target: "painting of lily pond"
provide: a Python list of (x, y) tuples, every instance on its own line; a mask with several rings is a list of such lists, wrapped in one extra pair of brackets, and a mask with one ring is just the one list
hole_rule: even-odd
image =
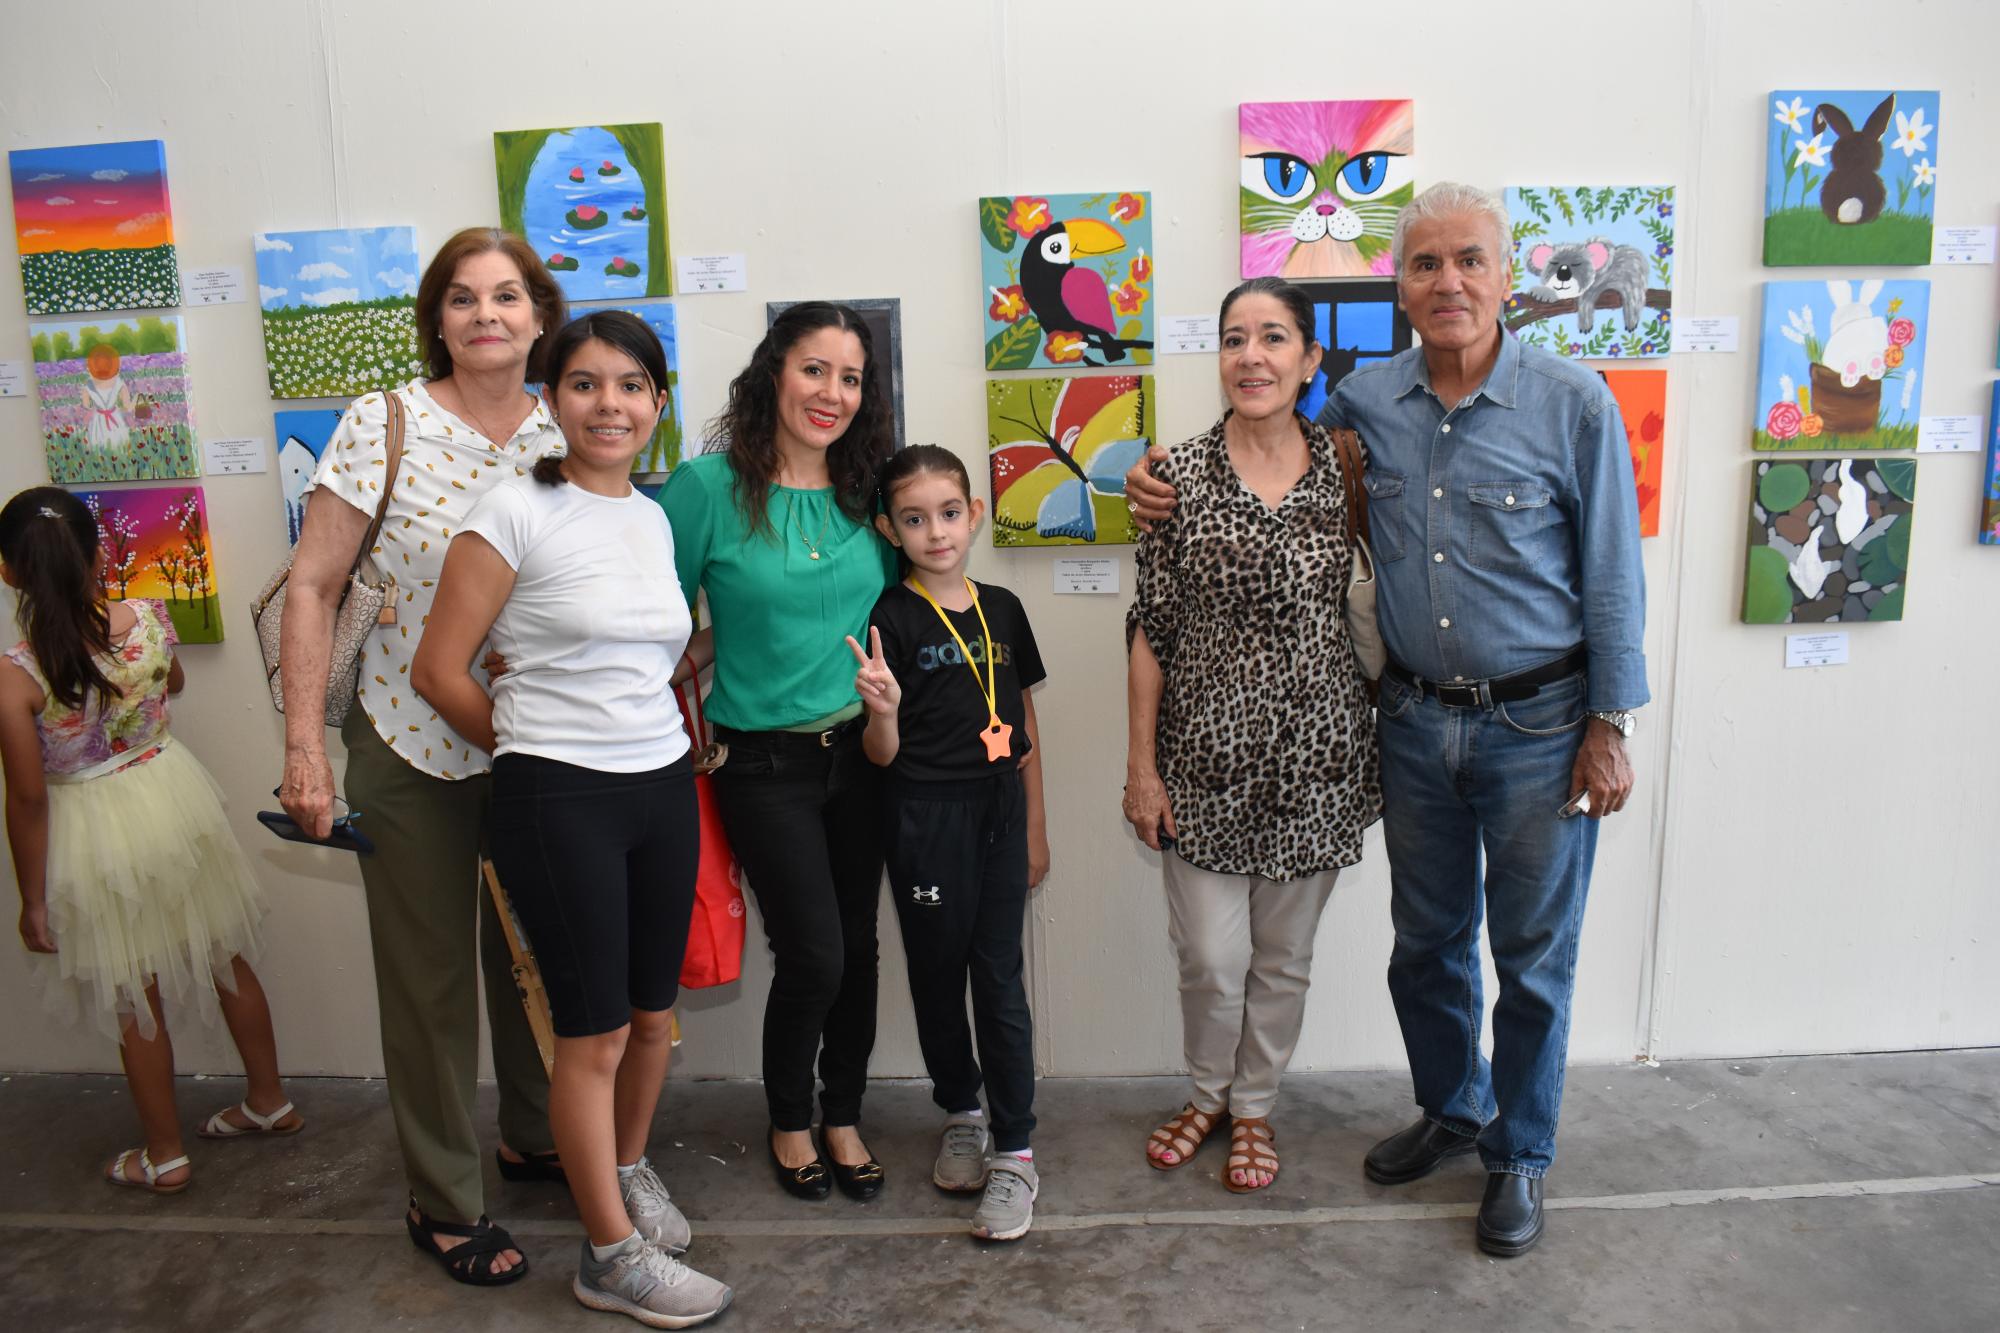
[(50, 479), (57, 484), (198, 477), (198, 446), (190, 412), (182, 324), (179, 316), (147, 315), (29, 323), (41, 431)]
[(670, 295), (670, 262), (662, 126), (652, 123), (497, 132), (494, 139), (502, 227), (526, 237), (570, 302), (615, 300)]

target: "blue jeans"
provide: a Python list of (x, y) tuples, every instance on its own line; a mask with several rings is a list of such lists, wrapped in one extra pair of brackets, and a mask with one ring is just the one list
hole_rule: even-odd
[[(1392, 679), (1382, 680), (1378, 721), (1395, 943), (1387, 979), (1409, 1058), (1416, 1100), (1429, 1120), (1477, 1138), (1485, 1168), (1540, 1178), (1551, 1164), (1563, 1085), (1577, 946), (1598, 830), (1590, 818), (1559, 819), (1585, 724), (1586, 676), (1580, 674), (1544, 687), (1534, 698), (1481, 710), (1448, 708)], [(1482, 1003), (1479, 946), (1482, 912), (1488, 919), (1500, 992), (1495, 1010), (1492, 1062), (1479, 1052)]]

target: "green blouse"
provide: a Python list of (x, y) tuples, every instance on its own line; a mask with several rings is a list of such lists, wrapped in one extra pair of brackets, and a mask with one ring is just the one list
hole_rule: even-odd
[(835, 505), (832, 489), (771, 488), (766, 507), (773, 533), (752, 534), (733, 493), (735, 476), (724, 453), (716, 452), (687, 459), (676, 468), (658, 498), (670, 522), (677, 573), (690, 606), (704, 589), (714, 630), (716, 675), (704, 709), (714, 723), (745, 731), (800, 729), (858, 711), (855, 661), (844, 640), (850, 634), (864, 642), (869, 615), (880, 594), (898, 577), (894, 551), (870, 526), (853, 522)]

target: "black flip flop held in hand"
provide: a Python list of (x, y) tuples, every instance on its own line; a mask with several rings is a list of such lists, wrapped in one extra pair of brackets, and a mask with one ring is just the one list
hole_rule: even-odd
[[(493, 1262), (503, 1251), (520, 1249), (507, 1231), (482, 1216), (476, 1224), (466, 1225), (437, 1221), (422, 1212), (412, 1199), (411, 1214), (406, 1212), (405, 1221), (413, 1244), (421, 1251), (434, 1257), (455, 1281), (474, 1286), (497, 1286), (511, 1283), (525, 1276), (529, 1268), (524, 1252), (519, 1262), (503, 1272), (494, 1272)], [(447, 1249), (437, 1242), (438, 1235), (467, 1238), (461, 1244)]]

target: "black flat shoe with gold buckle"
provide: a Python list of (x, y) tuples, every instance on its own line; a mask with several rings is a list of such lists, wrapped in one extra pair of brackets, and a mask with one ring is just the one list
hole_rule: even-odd
[(784, 1164), (777, 1154), (774, 1141), (767, 1139), (772, 1163), (778, 1183), (792, 1196), (806, 1201), (822, 1201), (829, 1196), (832, 1185), (825, 1159), (816, 1156), (814, 1160), (798, 1167), (791, 1167)]
[(885, 1181), (885, 1173), (880, 1163), (871, 1157), (862, 1163), (854, 1165), (842, 1164), (823, 1150), (822, 1155), (828, 1158), (834, 1180), (844, 1195), (859, 1202), (876, 1198), (882, 1191)]

